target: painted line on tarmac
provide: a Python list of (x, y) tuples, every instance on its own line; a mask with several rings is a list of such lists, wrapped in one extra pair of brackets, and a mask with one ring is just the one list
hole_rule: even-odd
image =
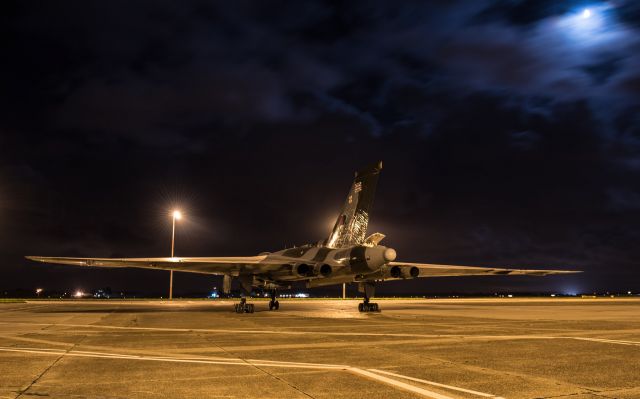
[(162, 357), (155, 356), (135, 355), (120, 354), (93, 352), (75, 351), (68, 352), (64, 350), (54, 349), (36, 348), (0, 347), (0, 352), (11, 352), (54, 355), (61, 355), (75, 357), (81, 357), (132, 360), (140, 360), (164, 362), (179, 363), (214, 364), (215, 365), (236, 365), (241, 366), (254, 365), (269, 367), (304, 368), (323, 369), (330, 369), (345, 370), (348, 366), (325, 364), (327, 365), (298, 363), (262, 361), (258, 360), (250, 361), (234, 358), (216, 360), (203, 358)]
[(375, 369), (366, 369), (369, 371), (373, 372), (387, 375), (412, 381), (443, 388), (462, 392), (467, 393), (478, 396), (496, 399), (504, 399), (504, 398), (490, 394), (458, 387), (447, 385), (426, 380), (407, 376), (386, 371)]
[(310, 331), (268, 330), (226, 329), (202, 329), (180, 328), (156, 327), (138, 327), (85, 324), (51, 323), (9, 322), (0, 322), (0, 325), (30, 325), (81, 328), (135, 331), (185, 332), (223, 333), (238, 334), (259, 334), (292, 335), (356, 336), (389, 337), (436, 338), (490, 339), (510, 340), (525, 339), (539, 339), (543, 340), (558, 339), (568, 339), (625, 345), (629, 345), (640, 346), (640, 342), (635, 341), (613, 340), (597, 338), (564, 336), (524, 335), (473, 335), (451, 334), (426, 334), (404, 333), (382, 333), (360, 332), (332, 332)]
[(617, 340), (603, 339), (599, 338), (577, 337), (559, 337), (562, 338), (578, 340), (595, 342), (606, 343), (618, 344), (623, 345), (640, 346), (640, 342), (633, 341)]
[(34, 309), (38, 309), (49, 305), (44, 304), (40, 304), (34, 305), (30, 304), (30, 305), (18, 307), (14, 307), (12, 308), (10, 307), (6, 309), (0, 309), (0, 313), (5, 313), (21, 311)]
[(358, 332), (331, 332), (309, 331), (274, 330), (254, 329), (212, 329), (190, 328), (149, 327), (118, 326), (87, 324), (51, 323), (15, 322), (4, 322), (0, 321), (0, 325), (4, 324), (15, 325), (29, 325), (59, 327), (84, 328), (133, 331), (184, 332), (222, 333), (239, 334), (263, 334), (286, 335), (314, 335), (337, 336), (355, 336), (359, 337), (363, 336), (400, 337), (427, 338), (450, 337), (475, 337), (456, 334), (449, 335), (445, 334), (424, 334), (402, 333), (380, 333)]
[(347, 370), (355, 374), (379, 381), (402, 389), (408, 391), (418, 394), (428, 398), (439, 399), (453, 399), (455, 398), (431, 391), (393, 379), (374, 373), (370, 371), (357, 368), (351, 368)]
[(205, 364), (235, 366), (253, 366), (323, 370), (344, 371), (382, 383), (400, 389), (411, 392), (430, 399), (456, 399), (440, 393), (435, 392), (388, 377), (380, 374), (386, 374), (391, 376), (438, 387), (495, 399), (503, 399), (496, 396), (429, 381), (373, 369), (363, 369), (346, 365), (276, 361), (252, 359), (228, 358), (201, 358), (165, 357), (84, 351), (69, 351), (57, 349), (24, 347), (0, 347), (0, 352), (27, 353), (33, 354), (105, 359), (138, 360), (178, 363)]
[(452, 334), (427, 334), (405, 333), (383, 333), (359, 332), (296, 331), (284, 330), (248, 329), (212, 329), (190, 328), (150, 327), (117, 326), (90, 324), (48, 323), (18, 322), (4, 322), (0, 321), (0, 324), (49, 326), (56, 327), (88, 328), (95, 329), (123, 330), (136, 331), (184, 332), (224, 333), (237, 334), (264, 334), (287, 335), (304, 335), (347, 336), (354, 336), (358, 337), (365, 336), (396, 337), (423, 338), (480, 338), (484, 339), (489, 338), (516, 339), (547, 339), (551, 338), (556, 339), (561, 337), (552, 337), (533, 335), (474, 335)]
[(265, 364), (270, 363), (268, 364), (280, 365), (282, 364), (295, 365), (318, 366), (323, 368), (329, 366), (333, 368), (337, 368), (346, 369), (350, 367), (346, 365), (330, 364), (318, 363), (296, 362), (288, 362), (276, 361), (257, 359), (246, 359), (243, 361), (250, 362), (260, 362)]

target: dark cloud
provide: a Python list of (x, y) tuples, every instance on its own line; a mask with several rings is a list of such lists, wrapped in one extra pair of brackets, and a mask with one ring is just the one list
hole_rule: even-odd
[(612, 76), (619, 72), (621, 60), (617, 57), (604, 56), (603, 58), (591, 64), (584, 65), (581, 69), (590, 75), (593, 83), (598, 85), (606, 83)]
[(561, 2), (546, 0), (521, 0), (515, 1), (505, 0), (501, 0), (488, 4), (486, 8), (479, 13), (476, 18), (479, 23), (484, 23), (498, 21), (504, 21), (517, 26), (529, 27), (536, 23), (549, 18), (561, 16), (571, 12), (580, 7), (591, 6), (595, 4), (602, 4), (603, 2), (568, 1)]
[[(222, 3), (124, 2), (80, 2), (35, 6), (22, 2), (11, 3), (1, 28), (8, 44), (1, 72), (3, 94), (0, 101), (0, 193), (0, 256), (6, 266), (7, 286), (29, 286), (45, 277), (61, 287), (71, 281), (106, 281), (114, 287), (152, 291), (162, 278), (144, 272), (86, 273), (63, 268), (50, 273), (20, 260), (25, 253), (112, 256), (143, 256), (167, 253), (166, 209), (174, 203), (188, 203), (190, 224), (183, 227), (178, 253), (194, 255), (247, 254), (323, 238), (347, 188), (352, 171), (373, 160), (385, 160), (372, 228), (385, 232), (404, 260), (585, 268), (592, 273), (575, 278), (583, 289), (622, 288), (637, 266), (638, 208), (640, 157), (638, 106), (638, 35), (631, 3), (590, 3), (605, 25), (576, 25), (575, 12), (586, 6), (578, 2), (407, 2), (397, 6), (387, 2)], [(522, 280), (521, 288), (542, 289), (548, 282)], [(194, 287), (209, 287), (210, 278), (187, 277)], [(448, 287), (477, 291), (475, 284), (465, 281)]]

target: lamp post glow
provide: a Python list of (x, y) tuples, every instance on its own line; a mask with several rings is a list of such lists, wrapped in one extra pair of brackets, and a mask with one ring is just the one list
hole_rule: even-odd
[[(172, 229), (171, 252), (171, 258), (174, 258), (175, 234), (175, 232), (176, 220), (180, 220), (182, 216), (181, 212), (179, 210), (175, 210), (172, 214)], [(170, 270), (170, 279), (169, 296), (169, 300), (172, 300), (173, 282), (173, 270)]]

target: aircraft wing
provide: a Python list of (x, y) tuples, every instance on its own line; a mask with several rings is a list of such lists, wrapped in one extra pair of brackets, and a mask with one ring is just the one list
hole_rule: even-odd
[(242, 271), (267, 271), (271, 268), (278, 268), (283, 262), (274, 263), (265, 259), (265, 255), (246, 257), (192, 257), (138, 258), (90, 258), (29, 256), (25, 258), (38, 262), (71, 265), (89, 267), (101, 267), (114, 268), (127, 267), (177, 271), (207, 274), (227, 274), (236, 275)]
[(389, 262), (387, 266), (416, 267), (420, 270), (418, 277), (437, 277), (460, 276), (502, 275), (524, 275), (543, 276), (557, 274), (567, 274), (580, 273), (581, 271), (562, 270), (526, 269), (496, 268), (491, 267), (461, 266), (434, 264), (395, 262)]

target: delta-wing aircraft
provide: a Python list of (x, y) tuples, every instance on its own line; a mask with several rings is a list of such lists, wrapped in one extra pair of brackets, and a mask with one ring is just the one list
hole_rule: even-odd
[(367, 236), (367, 229), (375, 191), (382, 164), (378, 162), (357, 172), (346, 199), (329, 237), (317, 243), (249, 257), (186, 257), (152, 258), (82, 258), (27, 256), (32, 261), (90, 267), (131, 267), (217, 275), (223, 275), (223, 291), (228, 294), (231, 288), (232, 279), (238, 279), (242, 289), (242, 299), (235, 307), (237, 313), (253, 313), (255, 307), (245, 301), (255, 287), (271, 293), (270, 310), (278, 310), (277, 291), (291, 287), (292, 282), (305, 282), (308, 288), (356, 282), (365, 299), (358, 307), (360, 312), (379, 311), (378, 305), (369, 301), (373, 297), (376, 283), (393, 280), (453, 276), (521, 275), (544, 276), (554, 274), (566, 274), (579, 272), (566, 270), (531, 270), (489, 267), (459, 266), (396, 261), (396, 250), (379, 244), (386, 236), (378, 232)]

